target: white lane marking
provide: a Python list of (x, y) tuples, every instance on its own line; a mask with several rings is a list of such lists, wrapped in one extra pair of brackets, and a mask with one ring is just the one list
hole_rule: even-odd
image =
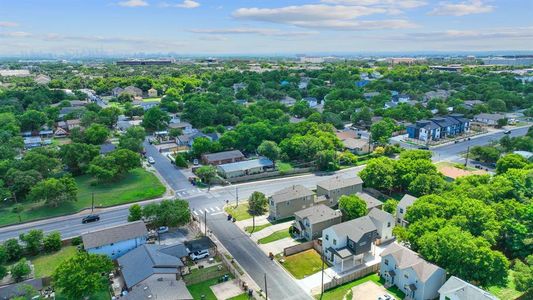
[(214, 208), (218, 211), (222, 211), (221, 210), (218, 206)]

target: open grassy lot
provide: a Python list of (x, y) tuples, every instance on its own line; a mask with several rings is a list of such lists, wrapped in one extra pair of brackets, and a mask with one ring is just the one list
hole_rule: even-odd
[(274, 232), (270, 235), (258, 240), (258, 243), (261, 244), (265, 244), (279, 240), (285, 238), (290, 237), (289, 229), (285, 229)]
[(244, 294), (241, 294), (237, 296), (227, 299), (228, 300), (246, 300), (250, 299), (247, 293), (242, 293)]
[[(257, 232), (262, 230), (268, 227), (274, 225), (271, 223), (265, 223), (267, 224), (257, 225), (256, 224), (255, 228), (252, 227), (254, 226), (249, 226), (245, 227), (245, 231), (248, 233)], [(254, 230), (252, 231), (253, 228)]]
[(58, 265), (64, 261), (72, 257), (76, 254), (77, 250), (75, 246), (69, 246), (61, 248), (61, 250), (53, 253), (40, 255), (34, 258), (29, 259), (34, 266), (35, 270), (35, 278), (51, 276), (55, 270)]
[(293, 170), (294, 169), (292, 165), (289, 163), (284, 162), (280, 161), (276, 161), (276, 166), (278, 170), (278, 171), (283, 172), (288, 172)]
[[(320, 255), (315, 249), (310, 249), (305, 251), (292, 255), (284, 257), (284, 262), (281, 264), (297, 279), (301, 279), (313, 274), (321, 270), (322, 265), (322, 261)], [(325, 267), (327, 268), (327, 264)]]
[[(332, 289), (328, 290), (324, 292), (323, 300), (340, 300), (344, 299), (344, 297), (353, 287), (361, 284), (368, 281), (372, 281), (379, 285), (383, 285), (384, 281), (376, 274), (372, 274), (348, 283), (336, 287)], [(389, 293), (397, 299), (402, 299), (405, 297), (404, 293), (394, 286), (388, 289), (387, 288), (388, 294)], [(320, 294), (315, 295), (315, 299), (320, 299)]]
[[(81, 176), (75, 178), (79, 189), (78, 194), (78, 201), (63, 204), (56, 208), (44, 206), (43, 203), (27, 202), (23, 202), (24, 210), (20, 215), (21, 222), (25, 222), (76, 213), (86, 208), (91, 208), (91, 203), (92, 193), (94, 193), (95, 202), (95, 206), (105, 207), (134, 202), (156, 198), (164, 194), (166, 189), (155, 175), (141, 168), (133, 170), (123, 178), (116, 182), (97, 184), (94, 179), (87, 175)], [(19, 222), (19, 215), (11, 211), (11, 207), (4, 204), (0, 204), (0, 226), (11, 225)]]
[(236, 208), (235, 205), (231, 204), (225, 207), (225, 209), (226, 213), (231, 214), (238, 221), (244, 220), (252, 218), (252, 217), (248, 212), (249, 206), (247, 202), (239, 203), (239, 204)]
[(503, 287), (498, 287), (494, 286), (488, 288), (488, 291), (496, 296), (501, 299), (508, 299), (512, 300), (517, 299), (523, 295), (523, 292), (520, 292), (515, 289), (515, 285), (513, 281), (514, 274), (514, 270), (510, 270), (509, 273), (507, 286)]

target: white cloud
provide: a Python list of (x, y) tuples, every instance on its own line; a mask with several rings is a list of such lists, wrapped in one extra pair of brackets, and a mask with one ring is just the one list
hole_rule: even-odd
[(0, 27), (14, 27), (18, 26), (18, 23), (5, 21), (0, 21)]
[(493, 11), (495, 7), (486, 3), (481, 0), (470, 0), (466, 1), (454, 3), (448, 2), (440, 2), (438, 6), (432, 10), (429, 14), (431, 15), (446, 16), (446, 15), (453, 16), (463, 16), (473, 14), (477, 14), (488, 13)]
[(19, 31), (17, 32), (0, 32), (0, 36), (4, 37), (19, 38), (23, 38), (31, 36), (31, 33)]
[(119, 7), (120, 6), (127, 7), (142, 7), (150, 5), (147, 2), (143, 0), (128, 0), (126, 1), (118, 2)]
[(453, 30), (455, 29), (441, 31), (419, 32), (381, 36), (374, 36), (370, 39), (389, 40), (398, 40), (412, 42), (460, 42), (477, 40), (484, 41), (490, 41), (498, 45), (497, 41), (508, 40), (517, 40), (533, 42), (533, 27), (499, 27), (497, 28), (487, 28), (472, 30)]
[(306, 36), (318, 34), (318, 32), (312, 31), (289, 31), (276, 29), (260, 28), (229, 28), (225, 29), (193, 29), (189, 31), (196, 33), (215, 35), (230, 35), (234, 34), (238, 35), (241, 34), (246, 34), (268, 36)]
[(160, 3), (159, 7), (168, 7), (183, 8), (190, 9), (199, 7), (201, 5), (199, 2), (192, 0), (185, 0), (180, 3), (174, 3), (164, 2)]
[(374, 6), (373, 5), (379, 6), (390, 7), (404, 8), (406, 9), (415, 8), (427, 5), (427, 1), (415, 0), (357, 0), (321, 0), (322, 3), (349, 5)]

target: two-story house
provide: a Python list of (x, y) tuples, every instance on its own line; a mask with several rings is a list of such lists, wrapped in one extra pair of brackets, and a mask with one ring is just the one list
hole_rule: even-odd
[(378, 245), (390, 241), (394, 239), (393, 233), (393, 229), (395, 225), (395, 220), (394, 216), (387, 212), (377, 208), (372, 208), (367, 216), (371, 218), (376, 227), (379, 236), (375, 243)]
[(148, 232), (146, 227), (143, 221), (137, 221), (92, 231), (81, 234), (84, 248), (88, 253), (106, 255), (112, 259), (115, 259), (140, 246), (146, 243)]
[(335, 225), (323, 230), (322, 235), (322, 244), (324, 256), (330, 264), (339, 265), (341, 272), (354, 267), (363, 263), (365, 255), (372, 255), (374, 248), (374, 244), (378, 236), (377, 229), (369, 216), (365, 216)]
[(355, 194), (364, 201), (365, 201), (367, 208), (367, 212), (368, 212), (374, 208), (382, 209), (383, 204), (384, 203), (367, 193), (361, 192), (359, 192)]
[(499, 298), (484, 290), (465, 281), (464, 281), (457, 277), (451, 276), (446, 282), (438, 291), (440, 295), (440, 300), (498, 300)]
[(359, 177), (345, 178), (338, 176), (318, 183), (317, 184), (317, 196), (325, 196), (328, 201), (328, 206), (335, 206), (342, 195), (348, 195), (355, 194), (362, 191), (363, 187), (363, 180)]
[(380, 254), (382, 258), (380, 266), (380, 276), (385, 279), (387, 285), (394, 285), (406, 294), (406, 299), (423, 300), (428, 300), (438, 298), (438, 291), (446, 281), (446, 271), (439, 267), (426, 261), (415, 252), (407, 248), (396, 243), (392, 243)]
[(294, 185), (278, 191), (271, 195), (268, 200), (269, 206), (269, 218), (273, 220), (277, 220), (291, 217), (296, 212), (314, 205), (315, 203), (315, 193), (302, 185)]
[(318, 204), (296, 212), (294, 214), (295, 218), (294, 223), (294, 227), (299, 233), (300, 237), (310, 241), (320, 238), (324, 229), (342, 222), (342, 213), (323, 204)]
[(397, 222), (395, 222), (401, 226), (405, 227), (409, 224), (408, 223), (405, 219), (405, 215), (407, 211), (408, 208), (413, 205), (413, 204), (418, 198), (415, 197), (408, 194), (405, 194), (400, 201), (397, 206), (396, 211), (396, 218)]

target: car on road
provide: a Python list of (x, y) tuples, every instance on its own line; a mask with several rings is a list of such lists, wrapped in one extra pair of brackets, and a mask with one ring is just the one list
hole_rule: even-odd
[(190, 257), (193, 261), (201, 259), (208, 257), (209, 257), (209, 252), (206, 248), (205, 250), (201, 250), (197, 251), (194, 252), (189, 255)]
[(425, 146), (421, 146), (419, 147), (418, 148), (418, 149), (423, 150), (429, 150), (429, 147)]
[(91, 214), (93, 215), (88, 215), (82, 218), (82, 223), (84, 224), (99, 221), (100, 219), (99, 215), (97, 215)]
[(151, 157), (147, 157), (149, 158), (147, 159), (150, 164), (155, 164), (155, 162), (154, 158), (150, 156)]
[(162, 226), (157, 229), (157, 233), (160, 234), (169, 232), (169, 227), (165, 226)]
[(511, 134), (511, 130), (507, 130), (503, 132), (505, 133), (503, 134)]

